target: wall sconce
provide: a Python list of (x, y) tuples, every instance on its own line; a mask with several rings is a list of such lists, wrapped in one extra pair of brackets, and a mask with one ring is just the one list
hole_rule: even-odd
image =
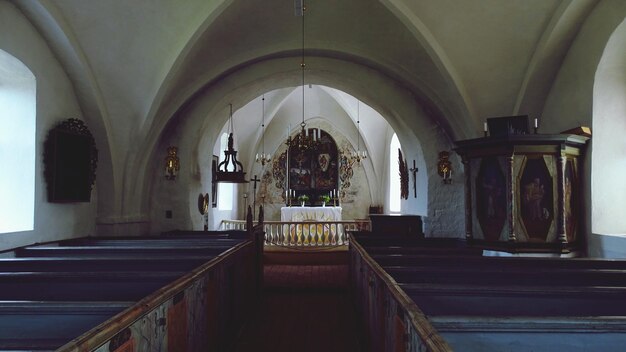
[(180, 168), (180, 163), (179, 159), (177, 155), (177, 147), (171, 146), (167, 148), (168, 154), (165, 159), (165, 178), (168, 180), (175, 180), (175, 179)]
[(449, 160), (449, 152), (443, 151), (439, 153), (438, 169), (438, 173), (442, 178), (444, 184), (452, 184), (452, 166)]

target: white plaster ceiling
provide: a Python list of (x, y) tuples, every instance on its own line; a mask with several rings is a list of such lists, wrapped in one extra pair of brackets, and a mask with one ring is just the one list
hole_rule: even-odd
[[(235, 71), (275, 58), (299, 57), (302, 44), (300, 18), (294, 16), (293, 1), (263, 0), (105, 0), (23, 0), (14, 2), (34, 24), (49, 43), (74, 83), (84, 113), (100, 117), (110, 157), (114, 187), (119, 189), (123, 178), (136, 178), (142, 171), (126, 170), (135, 167), (137, 155), (148, 155), (170, 120), (202, 91), (226, 79)], [(309, 2), (306, 20), (306, 55), (346, 61), (362, 65), (390, 78), (413, 94), (417, 103), (454, 138), (479, 136), (484, 118), (496, 115), (519, 114), (539, 115), (560, 64), (580, 26), (599, 0), (335, 0)], [(268, 104), (270, 110), (291, 109), (280, 105), (290, 101), (285, 94), (276, 94), (282, 98)], [(237, 132), (254, 137), (259, 125), (255, 122)], [(245, 93), (253, 98), (270, 90), (256, 85), (255, 91)], [(341, 94), (330, 93), (341, 106)]]

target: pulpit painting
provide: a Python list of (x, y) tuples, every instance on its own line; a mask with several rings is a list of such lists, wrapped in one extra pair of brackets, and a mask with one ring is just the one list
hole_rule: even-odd
[(290, 188), (296, 191), (297, 195), (306, 194), (314, 203), (322, 195), (327, 194), (331, 191), (337, 189), (338, 183), (338, 153), (337, 146), (333, 138), (326, 132), (321, 129), (319, 143), (316, 148), (308, 150), (301, 150), (296, 147), (289, 148), (289, 182)]
[(579, 202), (578, 197), (578, 191), (574, 160), (572, 159), (568, 159), (564, 171), (564, 215), (567, 238), (568, 242), (574, 242), (576, 239), (578, 207)]
[(542, 157), (529, 157), (524, 165), (520, 180), (519, 189), (520, 193), (521, 217), (527, 233), (529, 241), (536, 241), (545, 242), (554, 216), (553, 201), (553, 185), (552, 178)]
[(501, 169), (496, 157), (491, 157), (482, 159), (482, 160), (476, 180), (476, 213), (486, 241), (498, 241), (505, 222), (507, 213), (506, 192), (506, 184), (504, 174)]

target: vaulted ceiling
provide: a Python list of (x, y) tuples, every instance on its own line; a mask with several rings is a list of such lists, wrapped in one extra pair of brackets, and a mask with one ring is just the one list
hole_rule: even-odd
[[(23, 0), (14, 2), (39, 30), (71, 78), (84, 113), (102, 134), (99, 145), (110, 159), (112, 177), (117, 185), (128, 174), (123, 169), (133, 164), (138, 155), (149, 153), (170, 121), (201, 94), (241, 70), (265, 63), (283, 64), (285, 58), (294, 58), (292, 67), (282, 67), (274, 71), (291, 75), (291, 87), (299, 86), (299, 57), (302, 46), (301, 18), (295, 16), (293, 1), (263, 0), (135, 0), (131, 1), (69, 0)], [(484, 117), (518, 114), (540, 115), (561, 63), (578, 31), (598, 0), (436, 0), (340, 0), (312, 1), (307, 2), (305, 47), (307, 56), (358, 65), (387, 78), (413, 95), (416, 103), (454, 139), (479, 136)], [(341, 88), (339, 69), (312, 66), (311, 82)], [(236, 105), (241, 107), (265, 92), (286, 87), (284, 81), (273, 86), (250, 85), (245, 95), (251, 98)], [(271, 95), (282, 100), (265, 102), (278, 111), (277, 104), (298, 104), (296, 99), (283, 99), (286, 94)], [(377, 97), (375, 87), (359, 87), (371, 91), (367, 99), (374, 108)], [(351, 85), (368, 84), (360, 77), (354, 77)], [(206, 118), (220, 118), (222, 124), (228, 116), (213, 117), (209, 114)], [(315, 81), (324, 74), (331, 79)], [(258, 124), (250, 124), (248, 128), (257, 129)], [(273, 80), (270, 74), (262, 83)]]

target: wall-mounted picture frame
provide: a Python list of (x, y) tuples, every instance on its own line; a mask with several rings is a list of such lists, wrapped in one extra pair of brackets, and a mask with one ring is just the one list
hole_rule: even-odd
[(211, 199), (211, 204), (212, 208), (217, 208), (217, 195), (218, 185), (216, 181), (215, 183), (216, 178), (217, 168), (219, 164), (219, 158), (217, 155), (213, 155), (212, 158), (212, 178)]

